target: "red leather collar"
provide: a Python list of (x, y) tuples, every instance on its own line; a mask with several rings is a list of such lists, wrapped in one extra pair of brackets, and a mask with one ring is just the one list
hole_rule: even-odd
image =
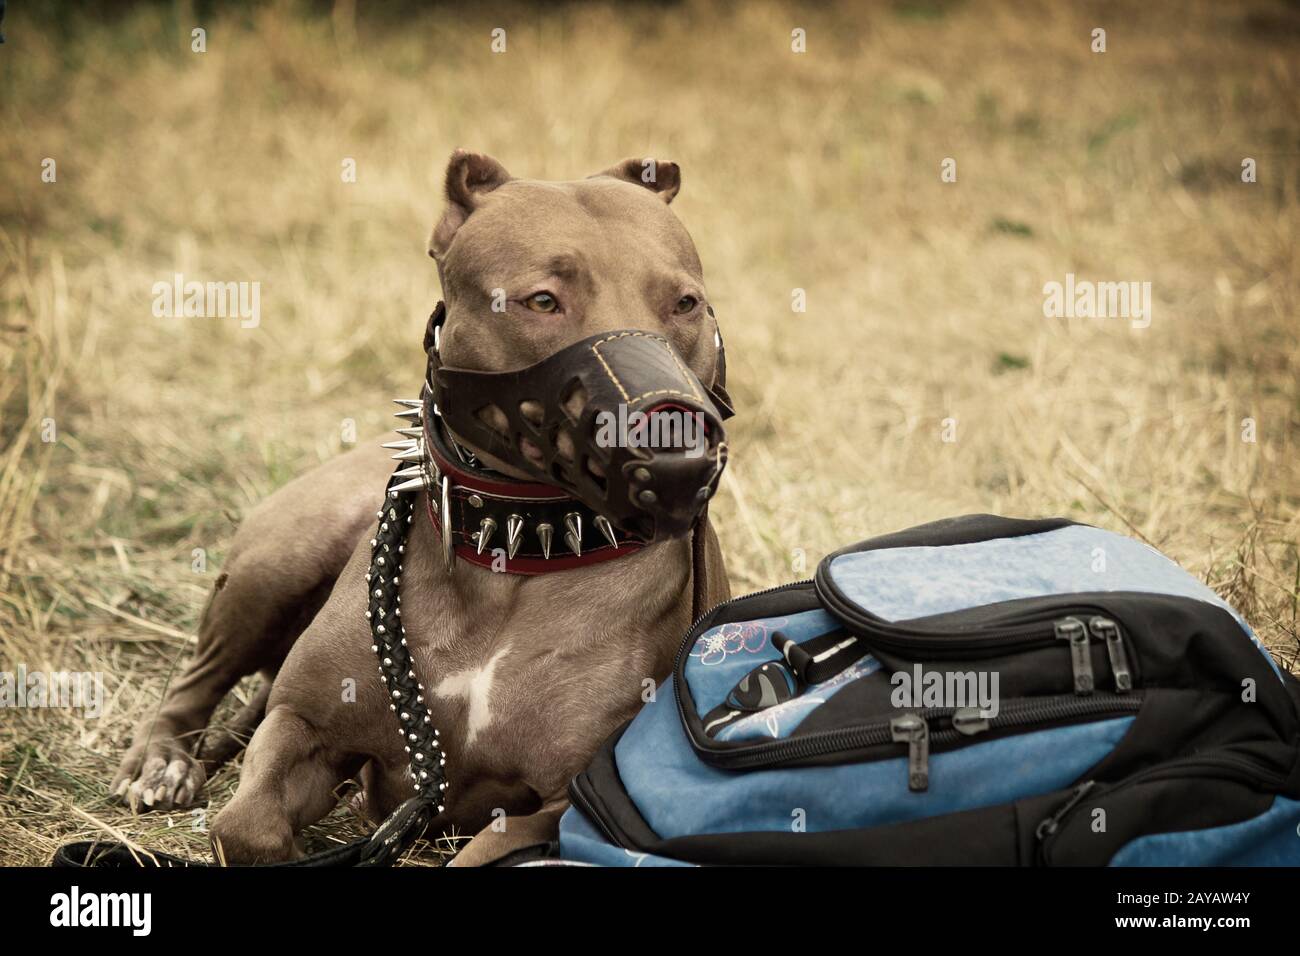
[[(437, 432), (439, 419), (429, 415), (424, 422), (424, 450), (435, 479), (426, 496), (426, 510), (431, 523), (440, 538), (444, 533), (442, 506), (444, 480), (454, 552), (457, 559), (499, 572), (530, 575), (569, 570), (629, 555), (643, 549), (644, 543), (614, 532), (619, 542), (613, 546), (599, 529), (597, 512), (555, 486), (513, 479), (456, 461)], [(510, 529), (513, 522), (519, 526), (515, 556), (510, 556)], [(541, 528), (550, 527), (550, 555), (546, 557)], [(480, 548), (479, 537), (487, 530), (488, 541)], [(574, 530), (579, 550), (574, 549)]]

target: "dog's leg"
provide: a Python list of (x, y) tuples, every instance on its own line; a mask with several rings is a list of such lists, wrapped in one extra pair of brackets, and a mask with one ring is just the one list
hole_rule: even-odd
[(211, 727), (204, 733), (197, 749), (197, 757), (208, 777), (217, 769), (245, 749), (251, 737), (263, 719), (275, 674), (264, 671), (261, 676), (263, 681), (252, 697), (226, 725), (217, 727)]
[(508, 816), (499, 818), (475, 835), (448, 865), (459, 867), (482, 866), (495, 862), (517, 850), (547, 842), (556, 838), (560, 818), (569, 805), (567, 798), (562, 794), (554, 797), (534, 813), (524, 816)]
[[(197, 656), (178, 680), (169, 685), (158, 711), (142, 720), (110, 786), (111, 793), (138, 809), (168, 809), (190, 805), (200, 797), (206, 774), (238, 751), (238, 735), (216, 738), (200, 762), (194, 755), (195, 747), (218, 703), (242, 677), (261, 671), (273, 674), (324, 602), (352, 551), (374, 522), (374, 509), (392, 464), (386, 449), (366, 446), (335, 459), (281, 488), (250, 514), (235, 536), (224, 573), (219, 576), (200, 623)], [(256, 699), (237, 720), (243, 733), (251, 732), (265, 703)]]
[(110, 786), (110, 792), (136, 808), (165, 810), (191, 805), (200, 795), (206, 776), (204, 768), (193, 756), (194, 746), (218, 703), (240, 679), (266, 665), (268, 653), (275, 653), (273, 634), (282, 621), (281, 609), (265, 597), (260, 567), (246, 567), (236, 560), (218, 580), (200, 623), (197, 655), (181, 676), (168, 687), (159, 708), (138, 724), (133, 742)]
[(337, 802), (336, 789), (339, 783), (358, 772), (361, 758), (337, 752), (314, 726), (285, 705), (274, 706), (256, 732), (245, 754), (239, 786), (230, 803), (218, 813), (212, 824), (211, 837), (216, 860), (227, 863), (264, 863), (285, 861), (302, 855), (294, 835), (330, 812)]

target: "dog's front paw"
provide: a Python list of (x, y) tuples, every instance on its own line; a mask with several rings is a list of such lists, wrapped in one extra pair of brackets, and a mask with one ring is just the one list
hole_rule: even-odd
[(207, 777), (201, 765), (179, 742), (170, 741), (153, 741), (132, 747), (123, 760), (110, 786), (110, 794), (136, 811), (181, 809), (193, 805), (201, 795)]

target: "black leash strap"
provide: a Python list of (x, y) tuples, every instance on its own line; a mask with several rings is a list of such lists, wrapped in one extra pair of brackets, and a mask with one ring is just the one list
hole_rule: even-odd
[[(383, 508), (376, 513), (378, 528), (370, 543), (372, 552), (370, 569), (366, 576), (368, 595), (366, 617), (370, 624), (381, 675), (409, 757), (413, 795), (392, 813), (372, 835), (291, 861), (260, 865), (278, 867), (390, 866), (419, 837), (442, 809), (446, 789), (445, 758), (408, 649), (401, 618), (400, 588), (406, 537), (414, 516), (415, 493), (392, 490), (405, 479), (393, 477), (386, 487)], [(50, 862), (52, 867), (212, 867), (218, 864), (192, 860), (156, 851), (136, 850), (120, 842), (82, 841), (61, 845)]]
[[(433, 818), (432, 805), (418, 797), (413, 797), (391, 814), (372, 835), (294, 860), (256, 866), (276, 868), (362, 867), (391, 865), (423, 832)], [(135, 850), (120, 842), (80, 841), (62, 845), (54, 854), (50, 865), (57, 868), (112, 867), (120, 868), (159, 867), (207, 868), (218, 867), (216, 863), (194, 860), (152, 850)]]

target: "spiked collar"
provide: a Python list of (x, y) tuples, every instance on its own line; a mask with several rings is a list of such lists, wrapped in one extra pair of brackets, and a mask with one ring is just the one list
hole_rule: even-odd
[(404, 438), (383, 446), (395, 450), (394, 459), (408, 464), (394, 475), (402, 480), (391, 489), (400, 492), (426, 490), (427, 514), (442, 543), (442, 557), (449, 574), (458, 559), (497, 571), (527, 575), (567, 570), (628, 555), (644, 548), (644, 542), (619, 535), (608, 519), (574, 497), (553, 486), (510, 478), (480, 464), (472, 453), (447, 435), (426, 385), (423, 398), (395, 400), (403, 409), (395, 414), (406, 422), (398, 431)]

